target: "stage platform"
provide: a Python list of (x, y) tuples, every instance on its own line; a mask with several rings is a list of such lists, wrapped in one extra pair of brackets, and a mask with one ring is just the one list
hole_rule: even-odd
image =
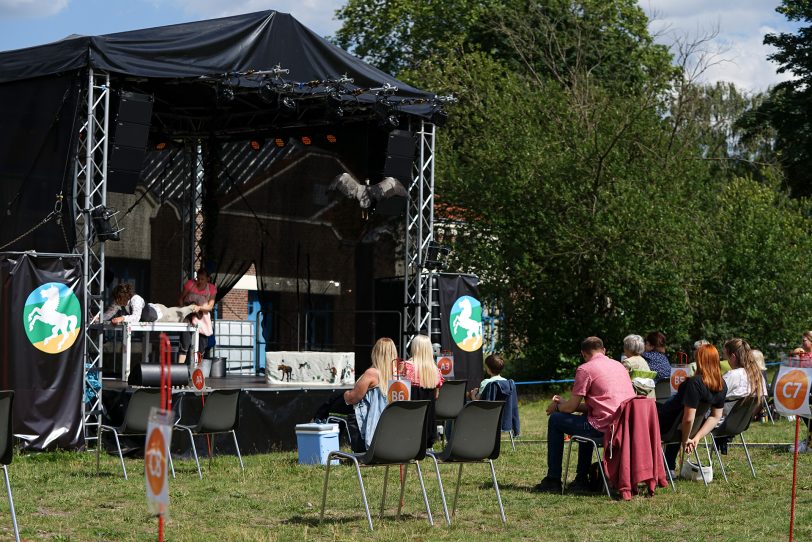
[[(301, 384), (280, 386), (267, 384), (264, 375), (236, 375), (223, 378), (211, 378), (206, 380), (206, 389), (201, 393), (193, 388), (183, 387), (173, 388), (173, 410), (182, 416), (182, 423), (193, 424), (198, 419), (206, 392), (219, 389), (242, 389), (239, 404), (240, 420), (237, 436), (242, 454), (265, 453), (276, 450), (296, 450), (295, 425), (309, 422), (320, 405), (335, 394), (351, 388), (347, 386), (309, 388)], [(104, 379), (102, 397), (107, 417), (104, 423), (116, 426), (121, 423), (130, 397), (136, 388), (119, 379)], [(235, 453), (230, 435), (218, 435), (215, 440), (215, 455)], [(188, 437), (176, 431), (172, 443), (173, 452), (183, 453), (189, 448)], [(197, 444), (201, 455), (205, 457), (205, 438), (201, 437)], [(131, 441), (131, 445), (139, 443), (143, 446), (143, 439)], [(107, 443), (107, 449), (114, 447), (112, 440)]]

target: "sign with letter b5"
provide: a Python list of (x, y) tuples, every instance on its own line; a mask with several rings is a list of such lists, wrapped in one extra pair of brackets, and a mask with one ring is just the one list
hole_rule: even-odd
[(776, 380), (773, 392), (775, 405), (779, 413), (786, 416), (793, 415), (810, 418), (810, 408), (809, 404), (810, 384), (812, 380), (812, 368), (805, 368), (791, 367), (782, 365), (779, 370), (778, 378)]

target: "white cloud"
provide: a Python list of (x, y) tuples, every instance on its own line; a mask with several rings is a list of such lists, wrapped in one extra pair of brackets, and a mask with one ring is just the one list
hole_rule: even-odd
[(0, 19), (31, 18), (42, 18), (52, 16), (62, 11), (68, 6), (68, 0), (0, 0)]
[(204, 18), (213, 18), (272, 9), (284, 13), (290, 13), (303, 24), (321, 35), (333, 34), (339, 28), (339, 22), (333, 19), (335, 11), (344, 4), (346, 0), (233, 0), (227, 3), (220, 0), (159, 0), (177, 5), (186, 13)]
[(707, 45), (711, 53), (716, 53), (716, 62), (704, 72), (701, 79), (706, 82), (729, 81), (744, 89), (755, 92), (765, 90), (770, 86), (788, 78), (788, 74), (778, 74), (776, 65), (766, 59), (773, 49), (762, 44), (765, 34), (792, 30), (792, 26), (774, 9), (780, 4), (780, 0), (717, 0), (710, 2), (703, 0), (638, 0), (638, 4), (651, 17), (650, 31), (657, 36), (657, 42), (671, 45), (680, 37), (690, 40), (716, 32), (716, 36)]

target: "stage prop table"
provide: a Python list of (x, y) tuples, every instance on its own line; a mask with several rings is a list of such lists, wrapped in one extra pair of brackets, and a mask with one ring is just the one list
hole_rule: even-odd
[(278, 351), (266, 353), (266, 380), (268, 384), (277, 385), (305, 385), (305, 387), (331, 387), (343, 385), (353, 385), (355, 381), (354, 352), (308, 352)]
[(131, 363), (132, 341), (132, 337), (133, 333), (141, 332), (145, 333), (144, 347), (142, 350), (142, 363), (146, 363), (149, 358), (150, 341), (149, 332), (165, 332), (174, 333), (189, 332), (193, 333), (191, 344), (191, 355), (188, 362), (193, 363), (196, 358), (198, 345), (199, 333), (197, 326), (193, 326), (186, 323), (166, 322), (142, 322), (140, 323), (122, 323), (123, 333), (122, 362), (122, 380), (126, 381), (129, 376)]

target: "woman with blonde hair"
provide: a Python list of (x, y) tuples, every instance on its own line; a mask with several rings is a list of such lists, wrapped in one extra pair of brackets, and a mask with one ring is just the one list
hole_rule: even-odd
[(432, 447), (436, 439), (436, 420), (434, 406), (439, 390), (443, 383), (443, 377), (435, 362), (431, 342), (428, 336), (420, 334), (414, 337), (411, 344), (411, 359), (405, 362), (405, 374), (407, 379), (411, 381), (411, 398), (415, 400), (430, 400), (427, 417), (426, 436), (426, 444), (428, 448)]
[(760, 368), (757, 363), (753, 351), (747, 341), (739, 338), (734, 338), (725, 342), (724, 347), (725, 354), (732, 368), (723, 377), (727, 386), (727, 399), (734, 399), (748, 397), (755, 397), (760, 402), (762, 396), (766, 395), (766, 384)]

